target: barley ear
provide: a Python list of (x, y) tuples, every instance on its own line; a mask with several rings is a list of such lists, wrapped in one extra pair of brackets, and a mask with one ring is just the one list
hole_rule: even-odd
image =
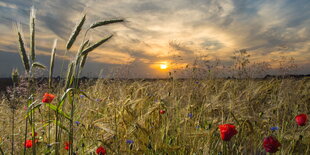
[(80, 63), (80, 67), (83, 68), (85, 64), (87, 56), (87, 54), (85, 55), (81, 55), (81, 53), (84, 49), (90, 45), (89, 42), (89, 40), (88, 40), (84, 42), (80, 48), (78, 53), (78, 57), (82, 56), (81, 60), (82, 61), (78, 63)]
[(87, 48), (81, 52), (81, 55), (85, 55), (92, 51), (107, 41), (112, 38), (113, 35), (111, 35), (101, 40)]
[(74, 66), (75, 66), (73, 62), (71, 62), (68, 67), (67, 76), (66, 75), (65, 90), (66, 90), (72, 85), (73, 79), (73, 73), (75, 69), (74, 70)]
[(24, 43), (23, 38), (20, 32), (18, 30), (18, 35), (19, 49), (19, 53), (25, 69), (28, 73), (30, 69), (29, 63), (29, 60), (26, 52)]
[(124, 19), (113, 19), (111, 20), (99, 21), (95, 23), (90, 26), (90, 29), (94, 29), (94, 28), (110, 24), (124, 22)]
[(84, 14), (80, 21), (76, 26), (69, 39), (66, 46), (67, 50), (69, 50), (72, 46), (76, 39), (82, 29), (82, 27), (86, 19), (86, 14)]
[(38, 68), (45, 69), (46, 67), (46, 66), (38, 62), (33, 62), (32, 64), (32, 68)]
[(49, 85), (49, 88), (51, 88), (53, 74), (54, 64), (56, 52), (57, 40), (56, 38), (54, 41), (54, 42), (51, 54), (50, 64), (49, 75), (49, 83), (48, 81)]
[(11, 77), (14, 84), (16, 84), (18, 82), (19, 76), (19, 75), (18, 71), (15, 67), (12, 71)]
[(31, 8), (30, 17), (30, 24), (29, 22), (30, 30), (30, 53), (31, 55), (30, 56), (33, 63), (35, 60), (35, 11), (34, 7)]
[(82, 59), (80, 65), (81, 68), (83, 68), (86, 62), (86, 61), (88, 54), (88, 53), (84, 55), (83, 54)]

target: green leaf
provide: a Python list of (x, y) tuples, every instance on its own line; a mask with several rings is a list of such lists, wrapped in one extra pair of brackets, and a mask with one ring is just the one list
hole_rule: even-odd
[(56, 122), (56, 120), (52, 121), (57, 125), (63, 129), (68, 133), (69, 133), (69, 130), (59, 121)]
[(46, 103), (46, 104), (48, 107), (56, 112), (69, 120), (71, 120), (71, 119), (68, 114), (67, 114), (60, 109), (57, 109), (57, 106), (54, 105), (49, 103)]
[(33, 112), (35, 112), (33, 111), (38, 108), (43, 104), (41, 103), (40, 103), (36, 105), (35, 105), (37, 101), (33, 102), (28, 106), (28, 107), (26, 115), (26, 118), (30, 116), (29, 115)]

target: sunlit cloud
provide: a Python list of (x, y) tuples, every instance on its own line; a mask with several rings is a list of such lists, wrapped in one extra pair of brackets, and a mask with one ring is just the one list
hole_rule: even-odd
[[(252, 1), (216, 0), (173, 0), (169, 1), (159, 0), (144, 1), (136, 0), (105, 1), (93, 0), (57, 0), (53, 1), (43, 0), (26, 1), (22, 0), (3, 0), (0, 4), (1, 36), (5, 36), (0, 41), (0, 50), (4, 52), (12, 52), (17, 54), (17, 40), (12, 25), (19, 22), (22, 26), (25, 39), (28, 43), (28, 23), (30, 7), (34, 5), (37, 11), (37, 51), (39, 55), (49, 56), (54, 39), (58, 38), (57, 54), (59, 58), (69, 60), (74, 57), (81, 42), (80, 38), (66, 57), (64, 55), (66, 42), (75, 24), (83, 13), (87, 13), (86, 26), (97, 20), (116, 18), (125, 18), (125, 23), (100, 28), (90, 32), (87, 37), (93, 43), (100, 39), (108, 34), (114, 34), (113, 39), (90, 54), (88, 59), (89, 63), (97, 63), (113, 67), (134, 63), (136, 71), (138, 76), (152, 76), (153, 71), (155, 77), (160, 75), (158, 62), (169, 61), (175, 61), (174, 56), (179, 55), (178, 62), (184, 66), (192, 63), (199, 56), (207, 55), (210, 60), (220, 59), (225, 64), (229, 64), (235, 50), (246, 48), (251, 56), (251, 60), (257, 62), (267, 61), (274, 64), (274, 59), (278, 59), (282, 56), (294, 57), (297, 63), (303, 66), (310, 66), (310, 50), (309, 46), (310, 30), (310, 0), (290, 1), (277, 0), (273, 1), (263, 0)], [(9, 74), (9, 69), (0, 68)], [(309, 73), (306, 68), (301, 73)]]

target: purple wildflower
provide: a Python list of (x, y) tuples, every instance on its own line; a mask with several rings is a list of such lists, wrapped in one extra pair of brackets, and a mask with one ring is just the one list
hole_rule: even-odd
[(188, 117), (191, 118), (193, 117), (193, 114), (192, 113), (188, 113)]
[(129, 144), (133, 144), (135, 142), (132, 140), (126, 140), (126, 143)]
[(270, 130), (274, 131), (279, 130), (279, 127), (271, 127)]

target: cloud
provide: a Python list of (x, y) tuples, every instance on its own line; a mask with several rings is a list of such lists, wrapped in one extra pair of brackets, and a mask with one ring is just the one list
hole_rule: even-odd
[[(253, 59), (258, 62), (277, 57), (281, 55), (293, 56), (300, 65), (309, 64), (310, 56), (309, 42), (310, 34), (310, 18), (310, 1), (306, 0), (293, 1), (285, 0), (258, 0), (254, 1), (248, 0), (176, 0), (165, 1), (159, 0), (142, 1), (138, 0), (121, 0), (117, 1), (97, 0), (56, 0), (52, 1), (44, 0), (25, 1), (21, 0), (3, 0), (0, 4), (0, 19), (1, 23), (0, 28), (5, 30), (0, 35), (9, 37), (0, 41), (0, 49), (14, 51), (10, 47), (14, 47), (11, 31), (12, 23), (17, 21), (22, 23), (26, 34), (28, 30), (29, 9), (33, 4), (37, 10), (38, 44), (38, 52), (48, 55), (53, 39), (58, 37), (60, 56), (65, 50), (65, 43), (82, 12), (87, 12), (87, 19), (85, 25), (89, 25), (95, 21), (113, 18), (125, 18), (128, 22), (99, 28), (90, 32), (88, 37), (93, 43), (109, 33), (115, 34), (112, 40), (89, 55), (89, 62), (108, 64), (125, 64), (129, 62), (133, 62), (145, 69), (152, 70), (150, 64), (171, 59), (171, 48), (178, 51), (180, 55), (184, 58), (184, 62), (190, 63), (198, 55), (207, 55), (211, 58), (218, 58), (226, 62), (231, 61), (230, 57), (236, 49), (247, 48)], [(79, 39), (74, 46), (74, 50), (78, 49)]]

